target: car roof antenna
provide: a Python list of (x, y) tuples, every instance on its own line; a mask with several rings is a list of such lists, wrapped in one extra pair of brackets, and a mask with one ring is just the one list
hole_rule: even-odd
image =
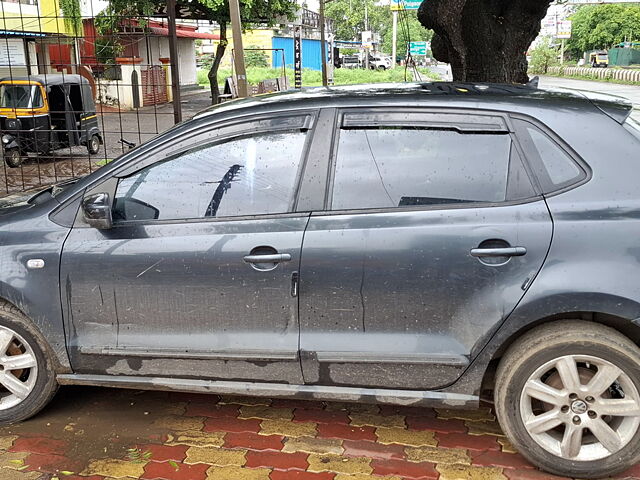
[(531, 88), (538, 89), (540, 80), (539, 76), (534, 76), (536, 77), (531, 78), (527, 84), (526, 85)]

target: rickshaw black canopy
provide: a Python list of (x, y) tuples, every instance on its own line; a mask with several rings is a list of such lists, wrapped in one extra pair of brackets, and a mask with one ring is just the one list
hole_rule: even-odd
[(82, 110), (88, 112), (95, 112), (95, 106), (92, 89), (88, 80), (83, 76), (76, 74), (44, 74), (42, 75), (36, 75), (17, 77), (4, 77), (0, 79), (0, 83), (5, 82), (15, 83), (28, 81), (38, 83), (46, 89), (51, 86), (70, 85), (81, 85)]

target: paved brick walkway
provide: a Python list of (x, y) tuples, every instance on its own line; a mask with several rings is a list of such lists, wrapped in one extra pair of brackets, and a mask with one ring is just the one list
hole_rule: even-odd
[[(69, 388), (61, 390), (52, 406), (36, 418), (18, 425), (0, 429), (0, 480), (105, 480), (118, 479), (179, 480), (414, 480), (420, 479), (463, 480), (537, 480), (558, 478), (537, 471), (515, 452), (503, 436), (489, 408), (469, 412), (418, 408), (165, 393)], [(640, 466), (617, 478), (640, 478)]]

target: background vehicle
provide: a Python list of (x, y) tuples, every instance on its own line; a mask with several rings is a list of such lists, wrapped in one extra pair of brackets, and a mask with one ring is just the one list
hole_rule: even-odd
[(11, 423), (34, 415), (54, 394), (58, 383), (201, 391), (430, 406), (476, 408), (482, 392), (493, 390), (497, 414), (508, 439), (534, 464), (563, 476), (593, 478), (618, 473), (638, 461), (640, 454), (640, 257), (638, 253), (640, 197), (636, 177), (640, 130), (629, 118), (630, 103), (520, 86), (435, 83), (386, 86), (367, 85), (267, 96), (216, 107), (138, 147), (78, 182), (40, 193), (25, 204), (0, 211), (0, 386), (0, 422)]
[(369, 68), (372, 69), (384, 70), (392, 68), (392, 61), (390, 56), (384, 55), (380, 53), (374, 53), (369, 56)]
[(22, 162), (23, 156), (30, 152), (45, 153), (70, 146), (85, 145), (90, 154), (98, 153), (103, 138), (98, 125), (92, 90), (87, 80), (79, 75), (47, 74), (49, 75), (0, 79), (0, 130), (5, 161), (9, 167), (18, 167)]
[(603, 51), (599, 52), (595, 52), (591, 53), (589, 61), (593, 69), (594, 68), (607, 68), (609, 63), (609, 57), (607, 51)]

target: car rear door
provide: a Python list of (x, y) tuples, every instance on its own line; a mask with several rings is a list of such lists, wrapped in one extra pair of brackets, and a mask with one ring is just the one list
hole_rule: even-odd
[(324, 208), (313, 211), (304, 237), (300, 275), (300, 306), (301, 352), (304, 378), (308, 383), (414, 389), (435, 389), (454, 382), (524, 295), (542, 265), (551, 242), (552, 224), (546, 204), (536, 191), (506, 116), (478, 111), (450, 112), (414, 108), (338, 109), (331, 155)]
[(70, 352), (74, 369), (79, 373), (102, 372), (114, 374), (258, 380), (291, 383), (302, 383), (298, 353), (298, 305), (291, 283), (296, 280), (303, 234), (310, 214), (294, 212), (297, 187), (311, 137), (315, 112), (289, 112), (241, 119), (186, 139), (181, 137), (162, 149), (176, 152), (156, 151), (87, 193), (106, 192), (115, 199), (113, 208), (114, 228), (99, 230), (77, 221), (65, 243), (62, 257), (61, 276), (68, 315)]

